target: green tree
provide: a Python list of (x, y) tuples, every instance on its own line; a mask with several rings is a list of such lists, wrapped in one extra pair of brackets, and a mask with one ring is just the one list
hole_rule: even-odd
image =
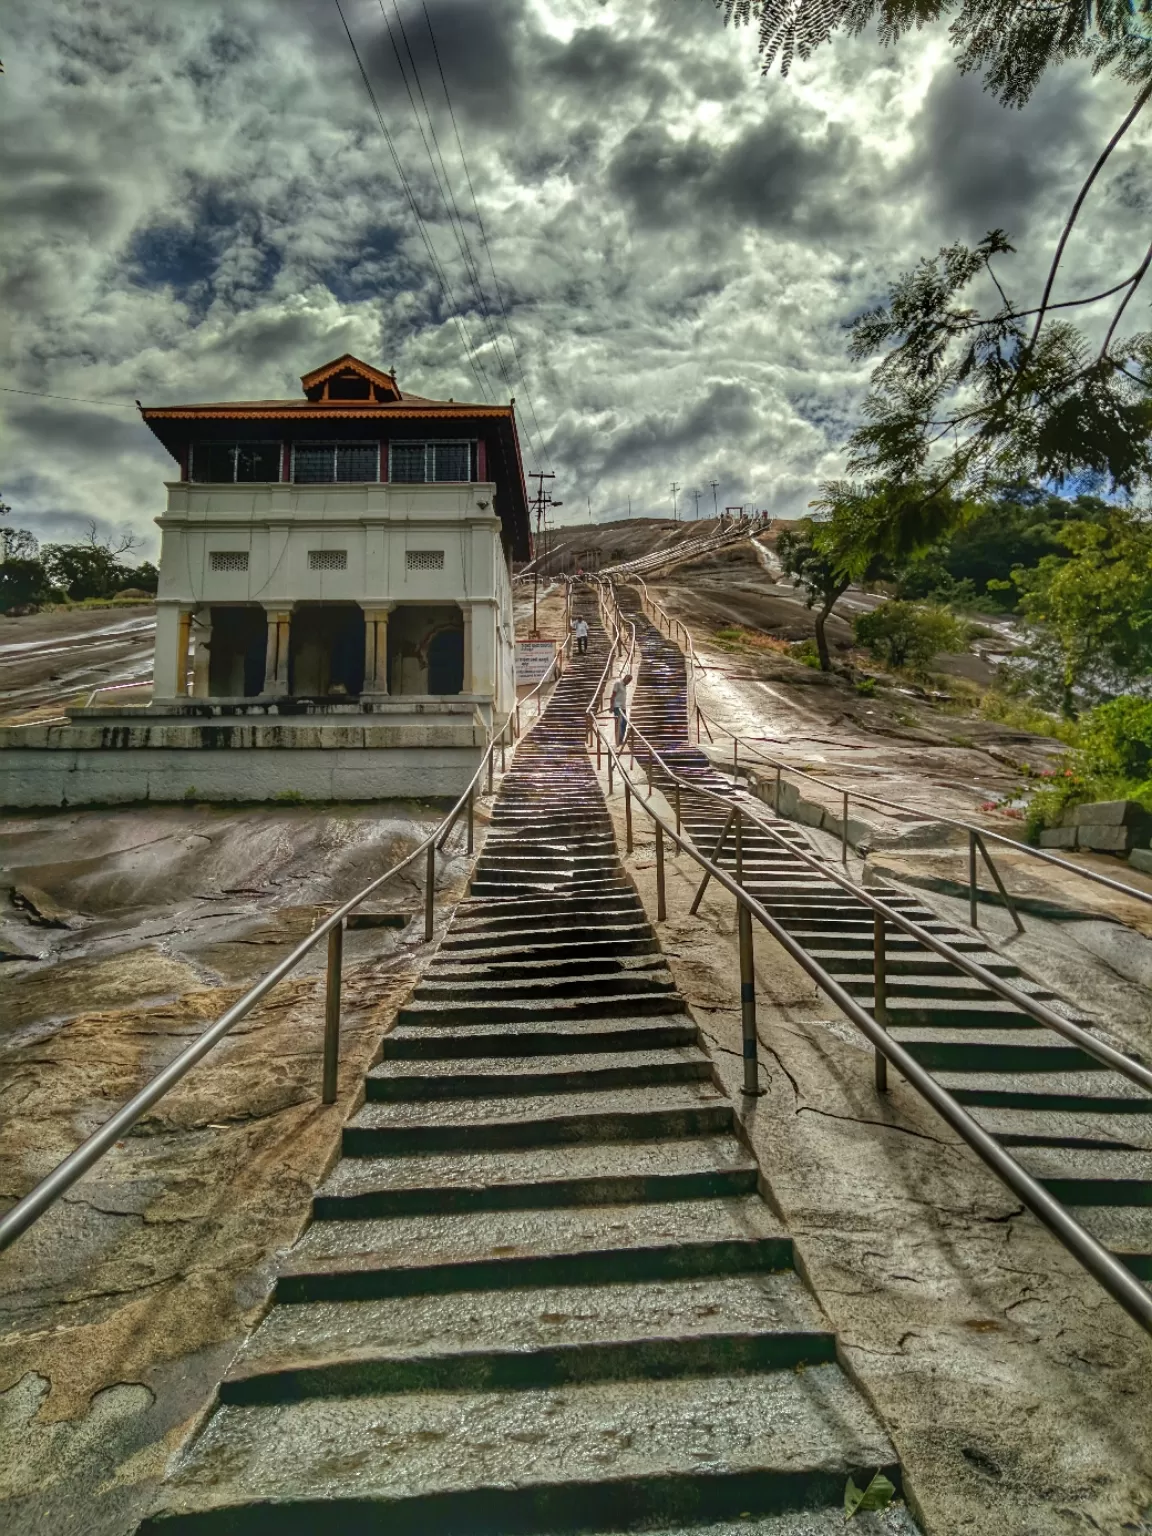
[(14, 608), (39, 604), (52, 598), (51, 584), (43, 565), (38, 559), (17, 557), (0, 562), (0, 611), (7, 612)]
[(850, 585), (851, 577), (835, 570), (832, 560), (817, 548), (814, 541), (815, 523), (811, 518), (805, 518), (780, 533), (777, 540), (776, 551), (784, 571), (805, 591), (807, 608), (811, 609), (819, 605), (815, 618), (815, 638), (821, 671), (831, 671), (831, 661), (825, 630), (826, 623), (836, 603)]
[(894, 668), (908, 667), (923, 672), (938, 653), (960, 651), (966, 647), (965, 630), (946, 609), (917, 605), (898, 600), (890, 600), (856, 618), (853, 626), (855, 639), (867, 648), (871, 654)]
[(1098, 695), (1114, 694), (1147, 679), (1152, 670), (1152, 520), (1126, 507), (1113, 507), (1105, 520), (1070, 522), (1057, 535), (1068, 555), (1044, 555), (1033, 570), (1014, 569), (1011, 576), (1021, 593), (1020, 608), (1031, 629), (1040, 682), (1054, 686), (1066, 718), (1076, 717), (1078, 691)]

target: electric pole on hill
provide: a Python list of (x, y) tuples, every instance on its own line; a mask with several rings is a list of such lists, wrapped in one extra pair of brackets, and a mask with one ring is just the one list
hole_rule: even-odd
[(543, 485), (544, 479), (554, 479), (556, 474), (549, 472), (530, 472), (527, 478), (536, 478), (538, 482), (537, 493), (532, 503), (536, 511), (536, 535), (535, 558), (533, 564), (533, 616), (532, 633), (533, 637), (538, 637), (537, 614), (538, 586), (540, 563), (543, 554), (542, 535), (542, 526), (546, 506), (550, 499), (545, 494)]
[(718, 507), (717, 493), (718, 489), (718, 481), (713, 480), (709, 483), (713, 493), (714, 505), (714, 517), (718, 518), (719, 514)]
[(674, 513), (674, 521), (678, 521), (678, 504), (677, 499), (680, 486), (676, 481), (671, 484), (671, 492), (673, 501)]
[(689, 492), (695, 499), (695, 520), (699, 520), (699, 504), (701, 493), (698, 489), (694, 489)]

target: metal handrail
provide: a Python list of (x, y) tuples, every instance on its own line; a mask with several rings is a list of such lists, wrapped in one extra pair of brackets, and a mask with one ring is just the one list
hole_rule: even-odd
[[(745, 1092), (758, 1094), (754, 988), (751, 948), (751, 918), (755, 918), (855, 1026), (870, 1040), (876, 1052), (895, 1068), (1141, 1327), (1152, 1334), (1152, 1295), (1123, 1264), (1074, 1219), (1037, 1180), (1033, 1179), (899, 1043), (819, 964), (755, 898), (665, 820), (629, 778), (616, 748), (606, 740), (593, 716), (592, 728), (620, 774), (628, 803), (634, 796), (651, 818), (656, 828), (658, 878), (663, 874), (663, 837), (667, 836), (736, 899), (740, 915), (741, 999), (744, 1034)], [(665, 916), (663, 900), (658, 896), (658, 920)]]
[(490, 733), (490, 741), (469, 784), (445, 818), (406, 858), (377, 878), (332, 913), (217, 1020), (0, 1218), (0, 1253), (10, 1246), (101, 1158), (238, 1023), (326, 936), (328, 940), (322, 1103), (335, 1102), (339, 1047), (340, 1001), (344, 920), (369, 896), (412, 865), (423, 854), (427, 861), (425, 900), (425, 943), (433, 937), (435, 854), (466, 806), (468, 813), (467, 852), (473, 851), (473, 811), (476, 788), (486, 769), (492, 791), (494, 755), (499, 745), (503, 757), (506, 737), (510, 731), (514, 742), (520, 735), (519, 710), (551, 680), (553, 672), (560, 676), (566, 640), (559, 648), (547, 672), (524, 699), (516, 702), (498, 734)]
[[(933, 812), (930, 819), (994, 841), (1019, 852), (1146, 903), (1152, 904), (1152, 893), (1131, 886), (1093, 870), (1076, 865), (1051, 853), (989, 828)], [(876, 796), (857, 789), (848, 789), (760, 751), (754, 745), (748, 749), (761, 762), (854, 800), (925, 819), (929, 814), (922, 809)], [(748, 745), (750, 739), (736, 734), (697, 705), (697, 713), (738, 744)]]

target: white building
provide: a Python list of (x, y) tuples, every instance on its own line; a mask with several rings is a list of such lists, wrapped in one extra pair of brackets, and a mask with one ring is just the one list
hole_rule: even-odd
[(303, 377), (301, 398), (141, 408), (142, 418), (180, 465), (163, 512), (153, 697), (148, 706), (72, 710), (70, 725), (0, 732), (0, 804), (56, 804), (98, 799), (362, 798), (456, 793), (468, 780), (492, 728), (500, 728), (516, 701), (510, 563), (529, 556), (529, 517), (513, 405), (489, 406), (426, 399), (401, 392), (395, 378), (346, 355)]

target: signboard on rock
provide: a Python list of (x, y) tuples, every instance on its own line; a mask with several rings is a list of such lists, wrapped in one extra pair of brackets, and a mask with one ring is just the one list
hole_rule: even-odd
[(532, 687), (543, 680), (554, 660), (556, 648), (553, 641), (517, 641), (515, 657), (517, 687), (527, 686)]

